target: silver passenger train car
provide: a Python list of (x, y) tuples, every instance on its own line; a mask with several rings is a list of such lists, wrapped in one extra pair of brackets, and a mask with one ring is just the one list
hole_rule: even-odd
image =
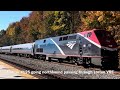
[(33, 43), (28, 43), (24, 44), (20, 44), (11, 46), (11, 53), (14, 54), (21, 56), (24, 55), (27, 57), (31, 57), (32, 54), (33, 56)]
[(0, 48), (2, 49), (1, 50), (0, 49), (1, 53), (6, 54), (10, 54), (11, 52), (11, 46), (5, 46)]
[(0, 53), (7, 54), (12, 54), (22, 56), (31, 57), (33, 54), (33, 47), (34, 43), (28, 43), (24, 44), (21, 44), (8, 46), (0, 47)]

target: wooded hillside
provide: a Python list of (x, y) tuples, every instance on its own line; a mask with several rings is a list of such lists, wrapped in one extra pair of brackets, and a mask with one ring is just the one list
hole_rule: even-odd
[(115, 39), (118, 45), (120, 45), (120, 11), (32, 11), (34, 12), (30, 13), (29, 17), (24, 17), (19, 21), (21, 22), (15, 22), (11, 23), (7, 29), (8, 30), (1, 30), (0, 33), (0, 46), (4, 46), (17, 44), (26, 43), (32, 42), (38, 39), (55, 36), (67, 34), (84, 31), (87, 30), (95, 28), (105, 29), (106, 30), (111, 31), (111, 33)]

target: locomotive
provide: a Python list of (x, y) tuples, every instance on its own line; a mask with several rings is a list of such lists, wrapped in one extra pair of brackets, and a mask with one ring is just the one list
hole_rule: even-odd
[(70, 34), (61, 36), (45, 38), (45, 39), (36, 40), (35, 42), (31, 43), (21, 44), (8, 46), (0, 47), (0, 53), (7, 54), (12, 54), (22, 56), (38, 58), (39, 59), (51, 61), (52, 59), (56, 59), (60, 62), (63, 62), (63, 60), (70, 62), (77, 63), (75, 64), (87, 66), (94, 65), (100, 66), (105, 68), (107, 67), (114, 68), (118, 68), (119, 64), (118, 55), (118, 51), (117, 47), (118, 47), (114, 39), (111, 35), (110, 32), (104, 30), (98, 29), (94, 29), (92, 30), (86, 31), (78, 33)]

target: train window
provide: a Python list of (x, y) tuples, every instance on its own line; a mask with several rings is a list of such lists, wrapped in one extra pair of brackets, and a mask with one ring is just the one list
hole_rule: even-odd
[(62, 37), (61, 38), (60, 36), (59, 41), (62, 41)]
[(38, 49), (37, 47), (36, 52), (39, 52), (39, 48)]
[(111, 36), (110, 32), (103, 30), (98, 30), (96, 31), (95, 32), (96, 36), (101, 38), (110, 37), (111, 37)]
[(43, 52), (43, 48), (40, 48), (40, 52)]
[(68, 38), (68, 36), (66, 36), (62, 38), (64, 39), (62, 40), (67, 40)]
[(76, 35), (72, 35), (74, 36), (69, 36), (69, 39), (76, 39)]
[(43, 52), (43, 48), (37, 48), (36, 52)]
[(24, 48), (13, 48), (13, 50), (19, 50)]
[(45, 43), (47, 41), (45, 40), (42, 42)]
[(4, 50), (11, 50), (9, 49), (1, 49)]

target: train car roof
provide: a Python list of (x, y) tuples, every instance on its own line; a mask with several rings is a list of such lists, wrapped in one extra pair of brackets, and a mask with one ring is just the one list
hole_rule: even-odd
[[(40, 39), (39, 39), (35, 41), (43, 40), (51, 38), (62, 37), (71, 35), (78, 34), (76, 33), (71, 33), (73, 34), (69, 34), (58, 36), (51, 37)], [(89, 30), (80, 32), (77, 33), (82, 33), (85, 32), (83, 33), (92, 32), (98, 30), (104, 30), (102, 29), (93, 29)]]
[[(25, 43), (23, 44), (15, 44), (18, 45), (23, 45), (30, 44), (34, 44), (32, 43)], [(14, 46), (16, 45), (12, 45), (10, 46)]]
[(10, 48), (12, 46), (2, 46), (4, 47), (0, 47), (3, 48)]
[(43, 40), (51, 38), (61, 37), (74, 35), (78, 33), (71, 33), (73, 34), (69, 34), (58, 36), (51, 37), (40, 39), (36, 40), (36, 41)]
[[(33, 43), (29, 43), (19, 44), (7, 46), (2, 46), (4, 47), (8, 47), (20, 45), (32, 44), (34, 44), (34, 41)], [(2, 47), (1, 46), (1, 48), (2, 48)]]

